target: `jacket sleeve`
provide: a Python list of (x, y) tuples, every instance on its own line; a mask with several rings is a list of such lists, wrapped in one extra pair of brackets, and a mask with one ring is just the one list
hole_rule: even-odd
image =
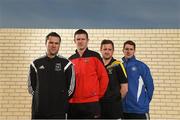
[(74, 68), (73, 64), (69, 61), (70, 62), (66, 65), (64, 71), (65, 69), (65, 73), (67, 81), (67, 85), (68, 89), (67, 87), (68, 91), (69, 100), (73, 95), (75, 87), (75, 75)]
[(142, 75), (146, 90), (150, 101), (151, 101), (153, 94), (154, 90), (154, 86), (153, 79), (151, 75), (151, 73), (149, 67), (146, 65), (144, 65), (143, 74), (144, 75)]
[(109, 80), (107, 72), (104, 65), (101, 61), (101, 60), (98, 59), (97, 62), (97, 72), (99, 83), (100, 87), (99, 85), (99, 91), (100, 89), (99, 94), (100, 98), (102, 98), (107, 88)]
[(37, 71), (34, 65), (34, 64), (33, 62), (30, 66), (29, 70), (28, 81), (28, 92), (33, 95), (36, 87), (37, 75)]

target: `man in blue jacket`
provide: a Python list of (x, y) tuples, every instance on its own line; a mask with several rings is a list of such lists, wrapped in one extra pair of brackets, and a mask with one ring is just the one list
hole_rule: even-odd
[(127, 119), (149, 119), (149, 105), (153, 95), (154, 88), (153, 79), (151, 75), (149, 67), (144, 63), (136, 59), (134, 53), (135, 55), (135, 52), (136, 46), (134, 42), (129, 40), (124, 43), (123, 49), (124, 57), (122, 58), (124, 67), (125, 67), (127, 73), (128, 83), (128, 92), (123, 100), (123, 106), (124, 118)]

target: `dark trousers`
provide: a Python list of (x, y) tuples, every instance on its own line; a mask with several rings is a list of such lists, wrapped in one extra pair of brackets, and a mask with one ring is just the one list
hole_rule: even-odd
[(74, 103), (70, 104), (69, 109), (68, 115), (68, 119), (93, 119), (100, 118), (100, 106), (99, 102), (92, 102), (88, 103)]
[(150, 120), (150, 118), (149, 113), (140, 114), (134, 113), (123, 113), (124, 117), (124, 119), (139, 119)]
[(48, 115), (36, 114), (32, 114), (32, 120), (39, 119), (65, 119), (66, 118), (66, 114), (56, 114)]
[(123, 118), (122, 105), (121, 101), (114, 101), (116, 100), (109, 102), (101, 102), (101, 118), (104, 119), (122, 119)]

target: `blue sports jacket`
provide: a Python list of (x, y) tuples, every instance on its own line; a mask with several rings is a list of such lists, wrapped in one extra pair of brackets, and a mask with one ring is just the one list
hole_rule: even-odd
[(136, 59), (134, 55), (133, 57), (126, 60), (124, 57), (122, 58), (123, 64), (125, 68), (127, 73), (128, 83), (128, 92), (124, 99), (123, 100), (123, 112), (128, 113), (145, 113), (149, 112), (149, 104), (152, 98), (154, 89), (153, 79), (152, 78), (149, 67), (144, 63)]

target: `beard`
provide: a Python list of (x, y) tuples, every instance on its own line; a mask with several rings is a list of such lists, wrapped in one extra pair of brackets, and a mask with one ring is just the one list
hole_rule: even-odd
[(53, 56), (57, 54), (57, 52), (55, 53), (51, 53), (49, 54)]
[(87, 48), (86, 46), (78, 46), (78, 48), (77, 46), (78, 50), (83, 50)]
[(58, 51), (49, 51), (47, 52), (50, 56), (54, 56), (58, 54)]
[(107, 57), (102, 57), (106, 60), (108, 60), (112, 58), (109, 56)]

